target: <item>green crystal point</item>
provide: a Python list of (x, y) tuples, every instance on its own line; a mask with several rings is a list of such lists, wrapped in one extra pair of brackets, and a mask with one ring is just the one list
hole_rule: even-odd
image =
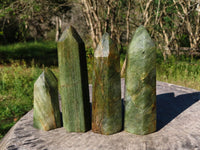
[(104, 34), (100, 42), (97, 47), (97, 48), (94, 53), (94, 57), (108, 57), (109, 55), (109, 51), (110, 53), (109, 48), (109, 43), (110, 39), (109, 38), (109, 34), (108, 33), (104, 33)]
[(110, 41), (109, 34), (105, 33), (102, 38), (94, 54), (94, 58), (93, 81), (93, 86), (92, 109), (92, 128), (93, 132), (104, 134), (109, 135), (107, 134), (112, 134), (118, 132), (122, 129), (122, 105), (121, 101), (120, 68), (120, 59), (118, 51), (115, 42)]
[(84, 43), (74, 28), (70, 26), (66, 28), (58, 42), (58, 55), (60, 84), (60, 90), (62, 106), (63, 124), (64, 128), (69, 132), (85, 132), (91, 128), (91, 123), (89, 98), (88, 77), (87, 71), (86, 56), (85, 47)]
[(34, 85), (34, 112), (33, 117), (34, 125), (35, 127), (45, 131), (61, 127), (61, 120), (59, 107), (58, 92), (58, 82), (53, 72), (46, 68), (45, 69), (42, 74), (41, 74), (37, 80)]
[(153, 42), (146, 29), (141, 25), (136, 31), (131, 42), (129, 46), (128, 53), (126, 79), (126, 83), (125, 106), (125, 131), (136, 134), (142, 135), (151, 133), (156, 131), (156, 53), (155, 46)]

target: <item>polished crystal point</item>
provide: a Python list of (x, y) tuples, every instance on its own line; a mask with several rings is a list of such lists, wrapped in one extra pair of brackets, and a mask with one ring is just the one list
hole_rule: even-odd
[(36, 81), (34, 85), (34, 112), (33, 117), (34, 125), (35, 127), (45, 131), (61, 127), (61, 120), (59, 107), (58, 94), (58, 82), (54, 74), (50, 70), (46, 68)]
[(129, 46), (128, 53), (128, 57), (126, 73), (126, 83), (125, 106), (125, 131), (136, 134), (142, 135), (151, 133), (156, 131), (156, 52), (154, 43), (148, 33), (146, 29), (141, 25), (136, 31), (131, 42)]
[(102, 38), (97, 48), (94, 53), (94, 58), (93, 81), (93, 86), (92, 109), (92, 128), (93, 132), (104, 134), (112, 134), (117, 132), (121, 130), (122, 128), (122, 105), (121, 101), (120, 68), (120, 59), (118, 51), (114, 41), (113, 43), (109, 37), (108, 33), (105, 33)]
[(85, 47), (84, 43), (74, 28), (70, 26), (66, 28), (58, 42), (58, 58), (59, 66), (60, 90), (62, 106), (63, 124), (64, 128), (69, 132), (85, 132), (91, 128), (91, 119), (89, 99), (88, 76), (87, 71), (86, 56)]
[(107, 33), (105, 33), (102, 38), (96, 49), (94, 53), (94, 57), (96, 58), (101, 57), (108, 57), (110, 52), (109, 47), (109, 41), (110, 43), (109, 34)]

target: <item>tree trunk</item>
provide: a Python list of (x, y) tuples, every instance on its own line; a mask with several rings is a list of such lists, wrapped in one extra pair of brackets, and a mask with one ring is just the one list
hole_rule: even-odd
[(126, 45), (128, 45), (129, 39), (130, 28), (129, 23), (130, 10), (131, 4), (131, 0), (129, 0), (128, 3), (128, 8), (126, 18), (127, 29), (126, 38)]
[(59, 38), (59, 19), (56, 15), (56, 28), (55, 41), (57, 42)]
[(127, 56), (127, 54), (123, 64), (121, 71), (120, 75), (121, 73), (121, 77), (124, 75), (126, 68)]

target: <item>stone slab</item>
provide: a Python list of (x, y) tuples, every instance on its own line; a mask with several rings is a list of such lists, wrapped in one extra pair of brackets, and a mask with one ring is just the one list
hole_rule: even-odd
[[(29, 112), (16, 123), (7, 134), (0, 142), (0, 150), (34, 150), (38, 149), (45, 150), (89, 150), (120, 150), (124, 149), (131, 150), (152, 150), (156, 149), (169, 150), (176, 150), (174, 149), (183, 150), (199, 150), (200, 148), (200, 92), (195, 90), (171, 84), (162, 82), (157, 82), (157, 123), (158, 131), (151, 134), (142, 136), (140, 135), (136, 135), (123, 131), (116, 134), (110, 135), (103, 135), (95, 133), (91, 131), (84, 133), (68, 133), (63, 127), (49, 131), (43, 131), (33, 128), (33, 112), (32, 110)], [(122, 89), (124, 89), (124, 80), (122, 80)], [(122, 90), (122, 98), (124, 98), (124, 90)], [(90, 84), (90, 94), (92, 89)]]

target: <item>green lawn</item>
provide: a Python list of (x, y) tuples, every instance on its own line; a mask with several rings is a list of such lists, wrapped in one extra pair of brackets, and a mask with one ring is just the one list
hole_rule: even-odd
[(26, 62), (27, 65), (30, 65), (34, 63), (38, 65), (39, 66), (43, 65), (47, 66), (56, 65), (58, 64), (57, 57), (57, 50), (56, 43), (54, 42), (30, 42), (26, 43), (18, 43), (10, 45), (2, 46), (0, 46), (0, 62), (1, 64), (8, 63), (12, 63), (17, 60), (20, 61), (22, 60)]
[(165, 62), (163, 61), (158, 62), (157, 65), (157, 80), (171, 83), (195, 89), (200, 90), (200, 60), (196, 59), (190, 60), (192, 59), (186, 58), (178, 60), (174, 58), (176, 57), (173, 57), (171, 58)]
[(32, 109), (33, 89), (33, 85), (34, 83), (41, 71), (41, 69), (33, 67), (27, 68), (27, 66), (25, 65), (19, 65), (18, 63), (14, 63), (10, 66), (0, 66), (0, 123), (1, 121), (0, 128), (0, 137), (1, 137), (14, 125), (17, 120), (27, 112)]

